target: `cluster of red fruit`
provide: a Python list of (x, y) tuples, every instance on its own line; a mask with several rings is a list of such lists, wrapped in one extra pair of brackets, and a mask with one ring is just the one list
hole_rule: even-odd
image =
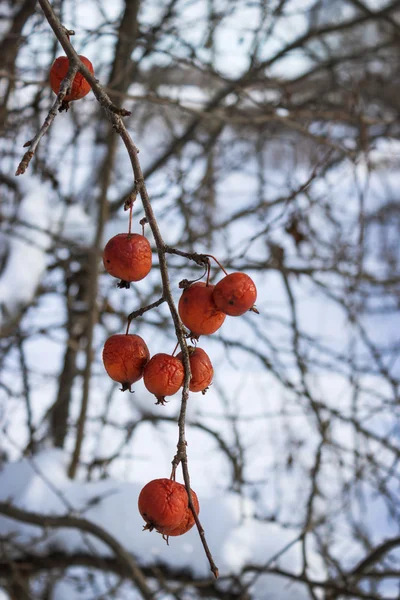
[[(132, 384), (143, 377), (145, 386), (157, 399), (157, 403), (164, 403), (166, 397), (174, 394), (183, 386), (184, 370), (181, 353), (175, 356), (164, 353), (155, 354), (151, 359), (146, 343), (140, 336), (132, 334), (115, 334), (106, 341), (103, 352), (103, 360), (106, 371), (112, 379), (121, 383), (123, 391), (131, 388)], [(251, 278), (242, 273), (234, 273), (226, 276), (214, 286), (203, 282), (194, 283), (184, 290), (179, 301), (178, 309), (181, 320), (190, 330), (190, 337), (198, 339), (200, 335), (208, 335), (214, 333), (223, 323), (227, 315), (237, 316), (242, 314), (253, 307), (256, 296), (256, 288)], [(120, 280), (119, 287), (129, 287), (130, 283), (144, 278), (150, 271), (152, 264), (152, 256), (150, 244), (143, 235), (129, 233), (115, 235), (104, 248), (103, 263), (108, 273)], [(198, 347), (189, 347), (190, 364), (192, 376), (189, 389), (193, 392), (205, 391), (212, 381), (213, 369), (210, 359), (204, 350)]]
[(203, 282), (194, 283), (185, 289), (179, 301), (178, 309), (182, 321), (191, 331), (190, 338), (197, 338), (201, 335), (210, 335), (219, 329), (227, 316), (240, 316), (253, 308), (257, 295), (256, 287), (249, 275), (239, 272), (228, 274), (214, 286)]
[[(150, 354), (145, 342), (140, 336), (126, 333), (113, 335), (107, 339), (103, 351), (103, 362), (109, 376), (122, 384), (122, 390), (131, 389), (131, 385), (143, 377), (145, 385), (149, 391), (156, 395), (158, 403), (164, 403), (166, 395), (171, 395), (177, 392), (183, 383), (184, 369), (181, 359), (181, 353), (176, 357), (163, 353), (157, 354), (150, 359)], [(151, 531), (155, 529), (165, 537), (184, 535), (193, 527), (195, 520), (189, 505), (189, 501), (185, 486), (170, 479), (163, 478), (154, 480), (146, 484), (139, 495), (138, 504), (139, 511), (146, 523), (145, 529)], [(152, 254), (149, 242), (143, 235), (129, 233), (116, 235), (106, 244), (103, 254), (103, 263), (108, 273), (121, 280), (118, 287), (129, 287), (130, 283), (143, 279), (150, 271), (152, 264)], [(191, 391), (203, 391), (212, 382), (213, 368), (207, 355), (201, 348), (191, 348), (190, 362), (193, 375), (190, 384)], [(195, 492), (191, 490), (194, 509), (199, 514), (199, 504)]]
[[(166, 397), (174, 394), (182, 387), (185, 375), (181, 352), (176, 356), (160, 352), (151, 358), (146, 344), (142, 337), (127, 333), (116, 334), (107, 339), (103, 351), (103, 362), (108, 375), (122, 385), (122, 391), (131, 390), (131, 385), (143, 377), (145, 386), (157, 399), (157, 404), (164, 404)], [(178, 309), (181, 320), (190, 331), (189, 337), (196, 340), (202, 335), (210, 335), (220, 328), (227, 315), (238, 316), (253, 308), (257, 294), (255, 284), (246, 274), (240, 273), (227, 274), (224, 270), (226, 276), (214, 286), (203, 282), (191, 283), (183, 292), (179, 302)], [(195, 523), (186, 488), (172, 479), (163, 478), (150, 481), (141, 491), (138, 502), (139, 511), (146, 523), (145, 529), (156, 530), (164, 536), (179, 536), (189, 531)], [(152, 252), (148, 240), (142, 235), (131, 233), (132, 204), (130, 208), (129, 233), (117, 234), (106, 244), (103, 255), (103, 264), (108, 273), (121, 280), (117, 286), (129, 288), (131, 282), (140, 281), (149, 274), (152, 264)], [(213, 379), (213, 368), (207, 353), (202, 348), (189, 346), (189, 355), (191, 374), (189, 390), (193, 392), (205, 392)], [(77, 73), (59, 110), (68, 110), (69, 102), (82, 98), (88, 94), (91, 87), (82, 74)], [(57, 58), (51, 67), (50, 82), (53, 92), (57, 94), (69, 68), (69, 59), (63, 56)], [(194, 511), (199, 514), (199, 503), (195, 492), (191, 490)], [(93, 75), (93, 66), (85, 56), (80, 58)]]
[[(138, 334), (114, 334), (106, 340), (103, 351), (103, 362), (108, 375), (122, 385), (122, 391), (131, 390), (132, 384), (143, 378), (145, 387), (157, 397), (157, 404), (164, 404), (166, 397), (174, 394), (182, 387), (185, 375), (181, 352), (176, 356), (160, 352), (151, 358), (146, 342)], [(255, 285), (251, 278), (242, 273), (231, 273), (214, 285), (202, 282), (193, 283), (184, 290), (179, 301), (178, 310), (183, 324), (190, 329), (190, 337), (198, 339), (202, 335), (212, 334), (220, 328), (227, 315), (238, 316), (253, 308), (257, 294)], [(142, 490), (138, 500), (139, 511), (146, 522), (145, 529), (158, 531), (165, 537), (182, 535), (193, 527), (195, 520), (188, 503), (188, 497), (185, 487), (171, 479), (157, 479), (150, 481)], [(151, 271), (152, 255), (150, 244), (144, 236), (130, 232), (126, 234), (119, 234), (110, 239), (103, 252), (103, 263), (107, 272), (120, 280), (119, 287), (129, 287), (131, 282), (140, 281)], [(210, 359), (202, 348), (189, 346), (191, 376), (189, 391), (205, 393), (213, 378), (213, 369)], [(192, 491), (193, 507), (198, 515), (199, 505), (196, 494)]]

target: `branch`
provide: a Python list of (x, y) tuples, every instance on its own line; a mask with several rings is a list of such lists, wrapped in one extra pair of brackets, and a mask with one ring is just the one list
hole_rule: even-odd
[(380, 11), (378, 12), (373, 11), (360, 0), (350, 0), (350, 2), (360, 10), (370, 17), (374, 19), (374, 18), (378, 18), (387, 22), (393, 27), (395, 36), (399, 37), (400, 32), (400, 28), (398, 24), (393, 17), (391, 17), (390, 13)]
[(36, 151), (38, 144), (49, 128), (57, 114), (58, 109), (61, 105), (64, 98), (72, 84), (74, 77), (78, 71), (82, 74), (89, 83), (95, 96), (104, 109), (123, 116), (127, 116), (131, 114), (128, 110), (116, 106), (98, 83), (98, 81), (81, 60), (71, 44), (68, 35), (59, 20), (55, 15), (51, 6), (48, 0), (39, 0), (40, 5), (48, 21), (65, 51), (69, 61), (69, 69), (67, 75), (63, 81), (56, 99), (47, 116), (41, 128), (35, 137), (24, 145), (30, 147), (19, 164), (15, 174), (17, 176), (25, 173), (28, 166)]
[(90, 84), (93, 92), (99, 102), (105, 110), (123, 116), (129, 116), (131, 113), (125, 109), (117, 107), (105, 92), (94, 76), (79, 58), (79, 56), (71, 44), (67, 35), (61, 23), (55, 14), (49, 0), (39, 0), (40, 5), (46, 18), (70, 61), (78, 65), (78, 70)]
[(400, 536), (387, 540), (378, 546), (373, 549), (364, 559), (359, 562), (349, 574), (351, 579), (356, 578), (357, 581), (364, 576), (366, 570), (379, 561), (383, 556), (397, 547), (400, 547)]
[[(218, 570), (213, 560), (205, 538), (204, 531), (194, 508), (191, 493), (187, 459), (185, 428), (186, 408), (189, 395), (189, 387), (191, 376), (189, 354), (185, 336), (185, 331), (179, 317), (173, 298), (170, 286), (166, 254), (166, 247), (157, 223), (150, 201), (138, 156), (138, 150), (128, 132), (120, 116), (130, 114), (127, 110), (116, 108), (98, 82), (82, 62), (70, 42), (61, 23), (55, 14), (48, 0), (39, 0), (40, 5), (48, 21), (70, 60), (76, 62), (79, 66), (79, 70), (91, 85), (96, 98), (105, 110), (107, 116), (116, 132), (120, 135), (130, 159), (135, 181), (135, 188), (141, 197), (146, 218), (153, 234), (159, 259), (159, 266), (162, 280), (163, 298), (167, 302), (174, 325), (176, 334), (182, 353), (182, 358), (185, 374), (182, 393), (181, 408), (178, 423), (179, 428), (178, 451), (173, 460), (173, 464), (182, 463), (183, 475), (189, 499), (189, 505), (192, 511), (200, 537), (214, 575), (218, 578)], [(84, 402), (82, 403), (81, 414), (79, 421), (78, 441), (70, 468), (70, 476), (74, 473), (77, 465), (83, 433)]]
[(134, 559), (114, 537), (102, 528), (87, 519), (68, 515), (62, 516), (58, 516), (44, 515), (23, 510), (4, 502), (0, 502), (0, 514), (17, 521), (32, 524), (44, 528), (66, 528), (77, 529), (86, 533), (90, 533), (110, 547), (127, 570), (131, 579), (146, 600), (153, 600), (153, 594), (148, 586), (141, 570)]
[(43, 124), (39, 131), (33, 139), (25, 143), (24, 147), (29, 146), (29, 150), (24, 155), (18, 166), (15, 174), (16, 176), (24, 174), (29, 164), (35, 153), (41, 139), (48, 130), (57, 114), (58, 114), (58, 109), (61, 105), (65, 96), (72, 84), (74, 78), (79, 69), (79, 64), (71, 61), (67, 74), (64, 80), (62, 81), (58, 95)]
[[(297, 583), (302, 583), (310, 587), (336, 593), (336, 594), (345, 598), (364, 600), (383, 600), (382, 596), (362, 591), (360, 589), (338, 583), (332, 580), (324, 580), (326, 581), (312, 579), (305, 574), (304, 573), (296, 574), (278, 567), (270, 567), (266, 568), (261, 565), (248, 565), (242, 570), (242, 574), (254, 573), (261, 575), (275, 575), (286, 578)], [(392, 597), (388, 597), (387, 600), (397, 600), (397, 598)]]
[(161, 298), (160, 298), (156, 301), (129, 314), (127, 318), (128, 322), (128, 325), (130, 325), (131, 321), (140, 316), (141, 316), (148, 311), (161, 305), (165, 300), (162, 296)]
[[(98, 557), (82, 552), (77, 552), (70, 554), (60, 551), (56, 551), (43, 556), (34, 555), (27, 552), (14, 559), (6, 558), (0, 561), (0, 579), (12, 579), (17, 574), (29, 577), (45, 571), (63, 570), (75, 567), (83, 567), (113, 573), (123, 578), (129, 578), (129, 573), (125, 564), (114, 557)], [(197, 591), (198, 596), (208, 598), (219, 598), (223, 600), (227, 598), (226, 586), (236, 579), (234, 574), (228, 574), (220, 579), (224, 582), (220, 588), (213, 578), (197, 576), (188, 568), (173, 567), (160, 562), (149, 565), (143, 565), (142, 570), (143, 574), (152, 579), (157, 579), (161, 587), (166, 589), (165, 581), (175, 582), (182, 586), (189, 586)], [(243, 600), (243, 595), (240, 591), (235, 592), (231, 589), (229, 593), (229, 600)]]

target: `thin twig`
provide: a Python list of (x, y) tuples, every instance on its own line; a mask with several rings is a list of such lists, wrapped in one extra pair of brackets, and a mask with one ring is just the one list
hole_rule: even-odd
[(78, 63), (71, 61), (69, 67), (66, 77), (61, 83), (58, 95), (47, 116), (42, 126), (39, 131), (33, 139), (25, 143), (24, 147), (29, 146), (29, 150), (24, 155), (18, 166), (15, 174), (16, 176), (24, 174), (29, 164), (35, 153), (41, 139), (48, 130), (58, 113), (58, 109), (61, 105), (65, 96), (70, 88), (73, 80), (78, 71), (79, 66)]
[(196, 252), (186, 252), (173, 248), (169, 246), (164, 246), (164, 252), (171, 254), (177, 255), (188, 259), (194, 262), (200, 266), (208, 266), (209, 262), (208, 255), (204, 254), (200, 254)]
[(31, 398), (29, 379), (29, 373), (26, 362), (25, 350), (23, 344), (23, 338), (20, 329), (18, 329), (17, 336), (17, 340), (22, 378), (24, 390), (24, 397), (26, 406), (27, 420), (27, 426), (29, 433), (29, 441), (27, 448), (31, 453), (34, 448), (35, 427), (33, 423), (33, 416)]
[(102, 87), (94, 76), (80, 59), (79, 56), (73, 47), (64, 28), (53, 10), (52, 6), (48, 0), (39, 0), (40, 5), (46, 18), (70, 61), (78, 65), (78, 69), (91, 86), (93, 92), (97, 99), (105, 110), (121, 116), (128, 116), (131, 114), (128, 110), (119, 107), (115, 105), (104, 91)]
[(165, 298), (161, 297), (156, 301), (129, 314), (127, 318), (129, 325), (131, 321), (140, 316), (141, 316), (148, 311), (159, 306), (163, 303), (165, 302)]

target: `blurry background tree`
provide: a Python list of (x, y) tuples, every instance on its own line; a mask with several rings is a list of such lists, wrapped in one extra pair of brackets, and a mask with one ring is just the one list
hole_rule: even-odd
[[(177, 441), (178, 394), (166, 407), (156, 405), (140, 383), (133, 394), (121, 394), (104, 372), (100, 354), (106, 337), (125, 330), (127, 314), (160, 298), (161, 283), (156, 261), (150, 276), (127, 290), (118, 290), (100, 263), (101, 250), (109, 237), (128, 228), (123, 205), (134, 184), (127, 153), (92, 93), (56, 117), (24, 176), (14, 177), (25, 143), (37, 133), (55, 98), (47, 82), (50, 65), (62, 51), (36, 0), (3, 0), (0, 10), (1, 41), (0, 178), (1, 195), (0, 286), (1, 373), (0, 578), (6, 598), (140, 598), (275, 598), (375, 599), (399, 597), (400, 556), (399, 249), (399, 73), (400, 1), (396, 0), (120, 0), (54, 0), (53, 6), (65, 26), (75, 30), (74, 47), (92, 61), (96, 76), (114, 101), (133, 113), (124, 119), (137, 147), (153, 207), (167, 245), (184, 251), (212, 252), (229, 271), (246, 271), (258, 284), (260, 314), (228, 319), (219, 333), (200, 341), (214, 362), (215, 383), (206, 396), (190, 395), (187, 438), (192, 484), (200, 499), (202, 521), (222, 577), (215, 581), (208, 570), (196, 531), (166, 543), (155, 533), (142, 532), (136, 494), (150, 478), (168, 476)], [(135, 320), (131, 329), (146, 339), (151, 353), (172, 351), (176, 342), (173, 324), (165, 304)], [(178, 281), (201, 276), (201, 269), (187, 260), (170, 254), (168, 263), (174, 299), (179, 299)], [(85, 403), (83, 446), (76, 454), (77, 425)], [(139, 232), (143, 212), (139, 198), (134, 205), (134, 229)]]

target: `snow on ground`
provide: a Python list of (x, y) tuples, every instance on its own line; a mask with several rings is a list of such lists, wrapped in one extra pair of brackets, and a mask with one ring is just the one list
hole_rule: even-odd
[[(209, 568), (195, 527), (183, 537), (171, 539), (168, 547), (161, 536), (155, 532), (142, 531), (143, 521), (137, 509), (137, 501), (141, 486), (137, 483), (125, 483), (110, 479), (92, 483), (69, 480), (66, 473), (68, 458), (62, 451), (52, 449), (43, 451), (33, 459), (24, 458), (17, 463), (8, 463), (0, 473), (0, 501), (8, 501), (23, 509), (44, 514), (65, 514), (73, 512), (98, 524), (114, 536), (145, 565), (159, 561), (174, 568), (187, 568), (200, 576), (208, 576)], [(262, 565), (294, 539), (294, 533), (282, 529), (277, 525), (257, 522), (253, 517), (254, 507), (252, 501), (240, 499), (235, 493), (222, 493), (207, 497), (199, 495), (201, 520), (216, 562), (222, 575), (234, 571), (239, 571), (246, 562)], [(97, 553), (102, 556), (108, 556), (112, 553), (103, 543), (91, 536), (84, 536), (76, 530), (60, 529), (52, 531), (43, 539), (39, 540), (42, 532), (39, 527), (23, 524), (7, 518), (0, 518), (0, 536), (13, 535), (14, 541), (25, 548), (30, 546), (35, 539), (35, 552), (44, 554), (56, 551)], [(301, 563), (300, 547), (294, 545), (285, 555), (280, 564), (292, 571), (299, 570)], [(307, 598), (301, 585), (290, 586), (291, 593), (284, 598)], [(272, 587), (277, 594), (282, 594), (281, 586), (275, 577)], [(57, 598), (63, 598), (61, 591)]]

